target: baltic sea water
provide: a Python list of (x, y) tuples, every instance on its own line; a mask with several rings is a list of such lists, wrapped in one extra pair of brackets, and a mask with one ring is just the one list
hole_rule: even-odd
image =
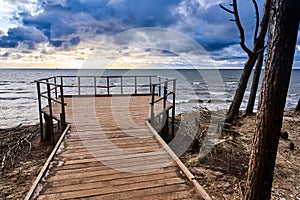
[[(193, 110), (196, 107), (205, 107), (212, 110), (223, 109), (228, 109), (238, 83), (239, 78), (242, 70), (171, 70), (159, 69), (139, 70), (127, 70), (123, 69), (117, 70), (84, 70), (86, 71), (59, 69), (0, 69), (0, 129), (11, 127), (21, 124), (25, 125), (38, 123), (38, 106), (35, 80), (55, 76), (62, 76), (83, 74), (88, 75), (159, 75), (178, 79), (176, 91), (177, 95), (176, 100), (177, 113)], [(285, 109), (289, 110), (295, 107), (300, 97), (300, 70), (293, 70)], [(242, 105), (243, 110), (246, 105), (249, 95), (250, 85), (249, 83)], [(250, 76), (250, 83), (252, 78)], [(257, 107), (257, 101), (255, 107)]]

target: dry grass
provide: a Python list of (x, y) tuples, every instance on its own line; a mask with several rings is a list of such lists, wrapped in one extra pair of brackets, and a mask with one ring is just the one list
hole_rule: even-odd
[[(255, 125), (255, 116), (252, 116), (244, 118), (239, 118), (232, 126), (228, 126), (223, 131), (220, 138), (220, 143), (214, 146), (211, 152), (204, 157), (199, 159), (199, 154), (195, 153), (195, 149), (191, 149), (185, 154), (181, 158), (197, 178), (199, 182), (214, 199), (241, 199), (243, 193), (245, 188), (245, 180), (248, 166), (248, 162)], [(272, 192), (272, 199), (288, 200), (291, 199), (300, 199), (300, 117), (300, 113), (290, 112), (285, 112), (282, 131), (286, 131), (290, 137), (286, 140), (280, 139), (277, 157)], [(294, 143), (295, 147), (295, 150), (290, 150), (290, 143)], [(201, 116), (202, 111), (198, 112)], [(202, 124), (203, 127), (208, 124)]]
[(1, 165), (0, 174), (1, 172), (0, 181), (0, 186), (1, 190), (0, 195), (0, 199), (23, 199), (26, 195), (46, 160), (51, 152), (53, 145), (49, 143), (40, 142), (39, 127), (38, 125), (31, 125), (27, 126), (18, 126), (14, 128), (8, 129), (4, 129), (0, 130), (0, 167)]

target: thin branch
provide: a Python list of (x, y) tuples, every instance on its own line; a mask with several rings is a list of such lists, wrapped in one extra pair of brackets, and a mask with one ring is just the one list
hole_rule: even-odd
[[(268, 28), (270, 15), (271, 1), (272, 0), (266, 0), (265, 2), (263, 15), (262, 20), (260, 25), (261, 29), (260, 27), (260, 32), (257, 38), (257, 41), (254, 43), (262, 43), (264, 41)], [(261, 48), (263, 47), (258, 47)]]
[(235, 21), (238, 29), (240, 33), (240, 45), (241, 47), (249, 56), (253, 54), (253, 53), (245, 44), (245, 35), (244, 30), (241, 23), (238, 11), (237, 4), (237, 0), (233, 0), (233, 5), (232, 3), (234, 15), (235, 17)]
[(259, 21), (260, 19), (258, 5), (256, 0), (252, 0), (255, 10), (256, 20), (256, 22), (254, 36), (254, 43), (257, 39), (259, 25)]
[(235, 14), (233, 13), (235, 12), (225, 7), (221, 4), (219, 4), (220, 7), (227, 12), (231, 14)]

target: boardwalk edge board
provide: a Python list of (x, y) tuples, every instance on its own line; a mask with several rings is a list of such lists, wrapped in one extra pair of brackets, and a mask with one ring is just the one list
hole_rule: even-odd
[(51, 162), (56, 154), (61, 144), (62, 143), (65, 136), (68, 132), (70, 129), (71, 125), (68, 125), (65, 130), (62, 134), (60, 138), (56, 144), (50, 155), (44, 165), (42, 169), (37, 177), (34, 182), (32, 186), (26, 196), (24, 200), (29, 200), (34, 199), (34, 196), (36, 189), (38, 186), (40, 182), (40, 181), (43, 177), (47, 171)]
[(163, 147), (167, 152), (174, 160), (178, 166), (183, 172), (189, 180), (194, 186), (196, 190), (199, 195), (206, 200), (212, 200), (211, 198), (204, 189), (198, 182), (195, 178), (194, 176), (182, 162), (172, 150), (165, 142), (151, 125), (147, 120), (146, 123), (151, 132), (153, 133), (156, 139)]

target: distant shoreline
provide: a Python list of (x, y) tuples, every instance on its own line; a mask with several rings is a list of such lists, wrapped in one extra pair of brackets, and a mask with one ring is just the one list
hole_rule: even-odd
[[(243, 70), (243, 68), (233, 68), (235, 67), (229, 68), (172, 68), (132, 68), (93, 68), (54, 68), (18, 68), (12, 67), (10, 68), (0, 68), (0, 70)], [(295, 67), (297, 68), (293, 68), (292, 70), (300, 70), (300, 67)], [(255, 70), (255, 69), (256, 68), (252, 69)], [(262, 70), (264, 70), (263, 68)]]

